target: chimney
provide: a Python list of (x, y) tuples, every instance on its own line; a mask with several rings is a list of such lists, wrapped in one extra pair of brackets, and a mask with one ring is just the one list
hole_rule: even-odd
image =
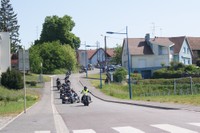
[(147, 43), (150, 39), (150, 34), (148, 32), (145, 36), (145, 40)]

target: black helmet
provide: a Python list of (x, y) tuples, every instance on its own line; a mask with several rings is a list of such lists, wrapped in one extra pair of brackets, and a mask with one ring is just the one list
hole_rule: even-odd
[(88, 87), (84, 86), (84, 90), (88, 89), (86, 88)]

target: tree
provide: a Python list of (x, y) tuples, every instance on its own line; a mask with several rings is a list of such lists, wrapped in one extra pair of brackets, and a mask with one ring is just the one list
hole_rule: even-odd
[(117, 46), (114, 50), (114, 56), (112, 60), (113, 63), (116, 64), (121, 64), (122, 59), (121, 58), (122, 48), (123, 47), (117, 44)]
[(1, 78), (1, 84), (6, 87), (10, 89), (17, 89), (15, 90), (22, 89), (24, 87), (23, 82), (22, 76), (20, 72), (14, 69), (11, 69), (11, 71), (9, 67), (6, 72), (2, 73)]
[(18, 24), (17, 18), (17, 14), (15, 14), (12, 7), (10, 3), (10, 0), (1, 0), (0, 17), (0, 31), (3, 32), (8, 32), (10, 33), (11, 45), (11, 51), (12, 53), (16, 52), (17, 48), (18, 47), (21, 40), (19, 39), (19, 35), (18, 31), (20, 26)]
[(68, 45), (61, 45), (59, 41), (54, 41), (52, 42), (46, 42), (40, 45), (34, 45), (29, 49), (30, 55), (30, 61), (31, 71), (36, 73), (40, 73), (41, 69), (41, 62), (43, 65), (43, 69), (42, 67), (43, 72), (48, 74), (53, 72), (54, 70), (59, 69), (63, 69), (74, 70), (77, 63), (74, 49), (70, 48), (72, 47)]
[(45, 18), (45, 22), (44, 22), (42, 31), (40, 36), (40, 40), (36, 40), (35, 43), (36, 44), (40, 43), (41, 44), (45, 42), (50, 42), (59, 40), (61, 43), (62, 44), (68, 44), (74, 49), (78, 49), (80, 46), (80, 39), (77, 37), (71, 32), (75, 24), (71, 17), (66, 15), (61, 18), (57, 16), (48, 16)]

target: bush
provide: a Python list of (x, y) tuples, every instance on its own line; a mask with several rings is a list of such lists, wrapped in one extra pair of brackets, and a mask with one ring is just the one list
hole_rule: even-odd
[(25, 86), (23, 86), (23, 81), (22, 76), (20, 72), (14, 69), (10, 70), (9, 67), (6, 72), (2, 73), (1, 78), (2, 76), (1, 80), (1, 84), (7, 88), (12, 89), (19, 90), (17, 89), (21, 89)]
[(196, 62), (196, 65), (200, 67), (200, 58), (198, 58)]
[(134, 80), (141, 80), (142, 79), (142, 75), (139, 73), (131, 73), (131, 79)]
[(122, 67), (117, 69), (116, 70), (113, 75), (114, 81), (119, 82), (121, 82), (126, 79), (127, 71), (125, 68)]
[(31, 81), (30, 84), (30, 86), (36, 86), (37, 82), (35, 81)]

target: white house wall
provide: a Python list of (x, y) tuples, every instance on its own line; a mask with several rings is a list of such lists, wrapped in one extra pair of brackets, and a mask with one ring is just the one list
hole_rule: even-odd
[(10, 48), (10, 36), (8, 32), (0, 32), (0, 75), (2, 72), (6, 72), (6, 70), (10, 67), (11, 69), (11, 63)]
[(189, 64), (192, 64), (192, 58), (190, 49), (188, 44), (184, 38), (184, 41), (180, 50), (179, 55), (179, 62), (183, 62), (182, 63), (187, 65)]
[(163, 64), (164, 62), (165, 66), (169, 66), (170, 62), (169, 61), (168, 55), (140, 55), (136, 56), (132, 56), (132, 66), (133, 70), (135, 68), (142, 68), (157, 67), (161, 67), (162, 62)]

